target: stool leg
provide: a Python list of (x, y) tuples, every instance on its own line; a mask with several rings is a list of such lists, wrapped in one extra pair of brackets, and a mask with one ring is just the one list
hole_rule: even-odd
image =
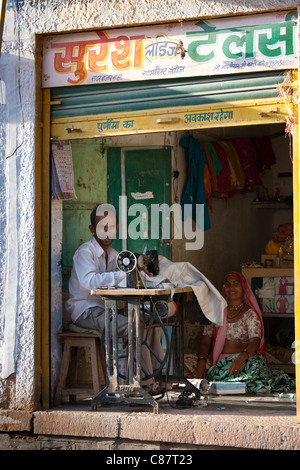
[(64, 347), (64, 348), (61, 365), (60, 374), (56, 392), (54, 404), (57, 405), (61, 404), (62, 398), (62, 390), (66, 384), (66, 380), (71, 356), (71, 347), (68, 342), (69, 341), (66, 341)]
[[(71, 354), (69, 370), (70, 372), (70, 387), (71, 389), (77, 387), (78, 381), (78, 368), (79, 352), (79, 348), (76, 346), (71, 348)], [(76, 395), (70, 393), (69, 395), (69, 399), (70, 403), (75, 403), (76, 401)]]
[(99, 369), (97, 357), (97, 351), (96, 342), (92, 340), (90, 348), (91, 356), (91, 361), (92, 373), (93, 385), (94, 393), (97, 394), (100, 390), (100, 382)]

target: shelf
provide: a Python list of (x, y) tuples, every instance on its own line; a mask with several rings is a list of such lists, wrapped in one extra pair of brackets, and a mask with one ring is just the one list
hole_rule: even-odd
[(270, 200), (266, 201), (253, 201), (253, 204), (255, 208), (260, 209), (277, 209), (275, 210), (284, 209), (290, 209), (292, 208), (292, 204), (291, 200), (283, 201), (277, 201)]
[[(294, 268), (277, 268), (251, 267), (246, 268), (242, 268), (242, 273), (245, 277), (250, 287), (251, 287), (251, 281), (253, 278), (274, 277), (294, 277)], [(262, 312), (262, 316), (266, 323), (265, 326), (272, 322), (267, 320), (269, 318), (294, 319), (294, 313), (288, 313), (284, 314), (280, 313), (267, 313)], [(271, 363), (267, 363), (269, 368), (278, 367), (282, 370), (288, 374), (295, 374), (295, 364)]]
[(257, 267), (251, 268), (253, 267), (248, 267), (246, 268), (242, 268), (242, 273), (245, 277), (250, 287), (251, 285), (251, 279), (253, 278), (270, 277), (278, 277), (276, 276), (283, 277), (287, 276), (291, 277), (294, 276), (294, 268), (269, 268)]
[(294, 318), (294, 313), (282, 313), (284, 314), (278, 313), (267, 313), (262, 312), (262, 316), (265, 317), (283, 318)]

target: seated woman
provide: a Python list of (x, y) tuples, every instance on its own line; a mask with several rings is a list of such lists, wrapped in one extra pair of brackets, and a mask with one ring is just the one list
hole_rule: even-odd
[[(198, 353), (198, 364), (192, 376), (199, 378), (205, 378), (210, 381), (242, 381), (247, 383), (246, 392), (261, 392), (266, 393), (288, 391), (294, 388), (295, 382), (286, 374), (278, 368), (268, 370), (266, 366), (264, 333), (262, 317), (257, 301), (244, 276), (237, 272), (229, 272), (224, 279), (222, 294), (227, 302), (227, 307), (224, 311), (223, 325), (219, 327), (212, 325), (205, 325)], [(207, 371), (207, 360), (212, 345), (211, 366)]]

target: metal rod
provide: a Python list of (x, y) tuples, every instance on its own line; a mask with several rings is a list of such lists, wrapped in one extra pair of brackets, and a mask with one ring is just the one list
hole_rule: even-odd
[(119, 223), (120, 223), (120, 237), (122, 241), (122, 250), (127, 250), (127, 211), (126, 188), (126, 169), (125, 152), (123, 148), (121, 150), (121, 193), (122, 197), (121, 202), (121, 206), (118, 207), (121, 212), (120, 216), (121, 215)]
[(141, 323), (140, 312), (140, 308), (139, 304), (133, 304), (132, 307), (135, 314), (136, 332), (136, 376), (138, 381), (141, 382)]
[(106, 367), (108, 376), (112, 375), (111, 374), (111, 350), (110, 329), (110, 314), (111, 312), (110, 301), (106, 301), (105, 304), (105, 341), (106, 361)]
[(134, 353), (133, 349), (134, 345), (133, 334), (133, 316), (134, 310), (132, 304), (128, 304), (128, 382), (129, 384), (133, 383), (133, 378), (134, 370), (133, 372), (134, 364)]
[(112, 350), (113, 356), (113, 375), (117, 377), (118, 375), (118, 349), (117, 328), (117, 315), (116, 302), (112, 300), (111, 304), (112, 316), (111, 324), (112, 322), (112, 344), (113, 352)]

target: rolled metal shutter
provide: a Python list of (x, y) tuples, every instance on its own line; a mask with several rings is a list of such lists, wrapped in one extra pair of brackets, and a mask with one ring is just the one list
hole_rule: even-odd
[(279, 96), (278, 85), (284, 81), (286, 75), (281, 71), (270, 71), (272, 72), (249, 73), (209, 77), (198, 77), (131, 82), (95, 85), (60, 87), (51, 89), (51, 100), (58, 103), (51, 106), (51, 119), (68, 117), (140, 111), (161, 108), (170, 108), (203, 105), (245, 100), (273, 98)]

